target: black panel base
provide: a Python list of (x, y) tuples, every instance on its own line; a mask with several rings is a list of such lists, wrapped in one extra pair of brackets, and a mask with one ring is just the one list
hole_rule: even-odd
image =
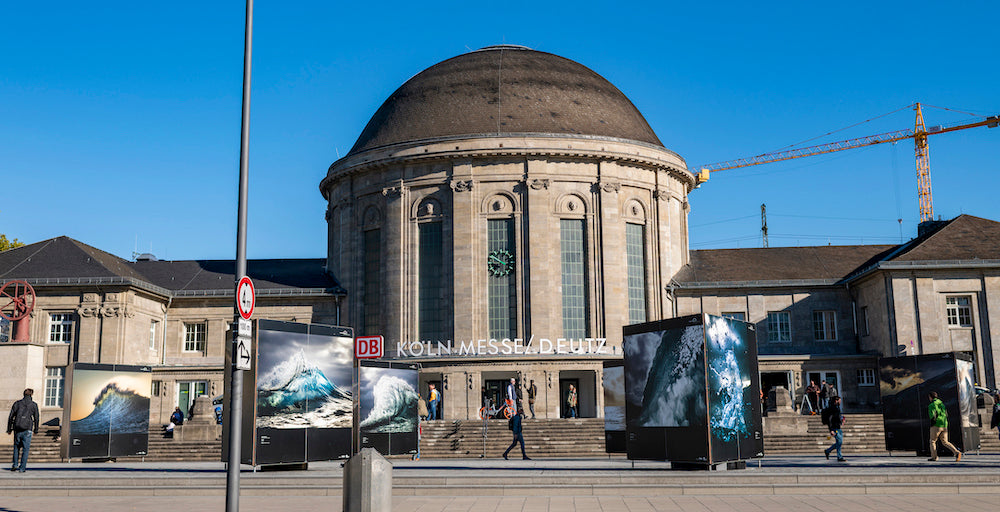
[(717, 471), (736, 470), (741, 470), (746, 469), (746, 461), (734, 461), (723, 463), (717, 463), (713, 464), (694, 462), (670, 462), (670, 469), (684, 471), (706, 471), (713, 470)]
[(308, 463), (289, 463), (285, 464), (277, 464), (261, 465), (259, 468), (260, 471), (301, 471), (308, 470)]

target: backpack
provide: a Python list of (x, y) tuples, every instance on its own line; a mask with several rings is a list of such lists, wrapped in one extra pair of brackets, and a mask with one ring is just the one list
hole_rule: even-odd
[(508, 429), (512, 431), (514, 430), (514, 417), (511, 417), (508, 421)]
[(831, 407), (826, 407), (828, 408), (823, 409), (821, 415), (821, 421), (823, 425), (829, 425), (830, 421), (830, 417), (832, 416), (832, 412)]
[(32, 430), (34, 426), (33, 416), (30, 407), (22, 401), (18, 405), (17, 412), (15, 417), (14, 426), (16, 430), (23, 431)]

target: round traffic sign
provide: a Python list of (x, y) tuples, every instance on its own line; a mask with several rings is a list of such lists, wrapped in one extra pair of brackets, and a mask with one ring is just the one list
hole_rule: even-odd
[(253, 284), (249, 277), (243, 276), (238, 283), (236, 291), (236, 301), (238, 312), (242, 318), (249, 320), (253, 312), (255, 304), (255, 294)]

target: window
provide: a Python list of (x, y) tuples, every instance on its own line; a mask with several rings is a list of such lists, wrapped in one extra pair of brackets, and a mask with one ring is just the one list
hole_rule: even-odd
[(187, 352), (204, 352), (206, 347), (207, 331), (207, 323), (184, 323), (185, 333), (183, 350)]
[(725, 318), (728, 318), (736, 320), (745, 321), (745, 313), (741, 312), (723, 312), (721, 316)]
[(578, 339), (588, 337), (588, 310), (586, 286), (585, 220), (581, 219), (562, 219), (560, 225), (561, 240), (560, 244), (561, 260), (563, 330), (565, 338)]
[[(512, 339), (516, 337), (516, 318), (517, 310), (515, 277), (518, 271), (516, 267), (504, 275), (497, 275), (490, 273), (488, 280), (488, 315), (489, 337), (500, 340), (506, 338)], [(488, 254), (494, 251), (505, 251), (511, 255), (516, 254), (514, 243), (514, 224), (513, 219), (489, 219), (487, 226), (487, 243)]]
[(162, 384), (162, 380), (151, 380), (151, 396), (160, 396)]
[(445, 321), (444, 298), (446, 294), (443, 272), (442, 243), (442, 221), (419, 223), (419, 273), (418, 278), (419, 340), (443, 341), (448, 337), (445, 332)]
[(72, 314), (66, 313), (50, 314), (50, 330), (49, 343), (69, 343), (73, 341), (73, 333), (74, 323)]
[(65, 373), (65, 367), (47, 367), (46, 372), (44, 401), (43, 403), (45, 407), (63, 407), (63, 392)]
[(768, 312), (767, 317), (768, 342), (786, 342), (791, 341), (790, 316), (789, 312)]
[(861, 335), (866, 336), (870, 334), (869, 327), (869, 318), (868, 307), (866, 306), (861, 308)]
[(819, 341), (831, 341), (837, 339), (836, 316), (836, 311), (814, 311), (813, 316), (814, 338)]
[(159, 322), (156, 320), (151, 320), (150, 324), (149, 335), (149, 350), (155, 350), (156, 348), (157, 331)]
[(867, 369), (857, 369), (857, 380), (859, 386), (875, 386), (875, 369), (865, 368)]
[(963, 327), (972, 327), (971, 301), (969, 296), (952, 296), (946, 298), (946, 308), (947, 322), (948, 326)]
[(381, 264), (380, 260), (381, 248), (380, 229), (372, 229), (364, 232), (363, 239), (363, 276), (364, 284), (362, 292), (363, 318), (363, 327), (362, 334), (372, 335), (381, 333), (380, 316), (380, 280)]
[(628, 306), (629, 322), (633, 324), (647, 322), (646, 303), (645, 232), (644, 225), (628, 223), (626, 227), (626, 251), (628, 282)]

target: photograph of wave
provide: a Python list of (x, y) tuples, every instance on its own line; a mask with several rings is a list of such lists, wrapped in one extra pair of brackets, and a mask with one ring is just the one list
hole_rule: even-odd
[(146, 434), (149, 428), (149, 419), (151, 378), (149, 373), (122, 372), (106, 370), (76, 369), (73, 376), (73, 391), (71, 410), (71, 432), (75, 435), (124, 434)]
[(417, 382), (417, 372), (408, 369), (373, 367), (360, 367), (360, 430), (365, 433), (395, 433), (416, 432), (418, 423), (417, 411), (418, 395), (416, 390)]
[(303, 333), (275, 331), (261, 331), (258, 350), (257, 387), (257, 409), (256, 426), (281, 429), (351, 427), (352, 396), (350, 390), (350, 347), (348, 343), (338, 343), (327, 337), (322, 338), (323, 343), (310, 343), (310, 335)]

